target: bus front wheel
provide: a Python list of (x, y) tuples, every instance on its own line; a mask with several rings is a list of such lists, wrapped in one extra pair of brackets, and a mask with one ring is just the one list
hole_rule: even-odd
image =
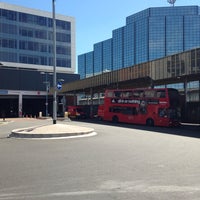
[(150, 118), (149, 117), (146, 121), (146, 125), (149, 126), (154, 126), (154, 120)]
[(112, 118), (112, 122), (117, 123), (119, 122), (119, 120), (117, 116), (113, 116)]

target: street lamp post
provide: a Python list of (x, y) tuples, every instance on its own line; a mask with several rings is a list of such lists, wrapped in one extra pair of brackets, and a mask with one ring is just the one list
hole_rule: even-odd
[(57, 99), (56, 78), (57, 80), (56, 75), (56, 28), (55, 11), (55, 0), (52, 0), (53, 16), (53, 86), (54, 90), (53, 101), (53, 124), (56, 124), (57, 116)]
[(45, 81), (42, 82), (45, 84), (46, 88), (46, 100), (45, 104), (46, 110), (46, 114), (45, 114), (47, 118), (49, 116), (48, 111), (48, 95), (50, 87), (50, 85), (51, 85), (49, 80), (48, 75), (52, 75), (52, 73), (44, 72), (40, 72), (40, 74), (45, 75)]
[(45, 102), (46, 110), (46, 117), (48, 117), (48, 95), (50, 86), (50, 82), (48, 81), (44, 81), (46, 82), (42, 82), (46, 85), (46, 104)]

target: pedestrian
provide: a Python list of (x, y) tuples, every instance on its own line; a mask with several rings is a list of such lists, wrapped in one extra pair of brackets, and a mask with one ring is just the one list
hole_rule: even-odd
[(5, 120), (5, 112), (6, 111), (2, 110), (2, 116), (4, 122)]

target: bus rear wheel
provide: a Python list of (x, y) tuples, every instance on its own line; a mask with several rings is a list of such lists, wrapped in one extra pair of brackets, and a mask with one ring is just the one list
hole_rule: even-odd
[(112, 118), (112, 122), (117, 123), (119, 122), (119, 120), (117, 116), (113, 116)]
[(154, 126), (154, 120), (150, 118), (149, 117), (146, 121), (146, 125), (149, 126)]
[(104, 119), (100, 116), (99, 116), (96, 118), (100, 121), (102, 121)]

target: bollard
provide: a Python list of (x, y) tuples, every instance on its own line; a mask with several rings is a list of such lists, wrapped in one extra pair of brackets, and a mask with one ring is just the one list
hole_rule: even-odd
[(39, 112), (39, 118), (42, 118), (42, 112)]
[(65, 112), (64, 116), (66, 117), (64, 118), (68, 118), (68, 112)]

